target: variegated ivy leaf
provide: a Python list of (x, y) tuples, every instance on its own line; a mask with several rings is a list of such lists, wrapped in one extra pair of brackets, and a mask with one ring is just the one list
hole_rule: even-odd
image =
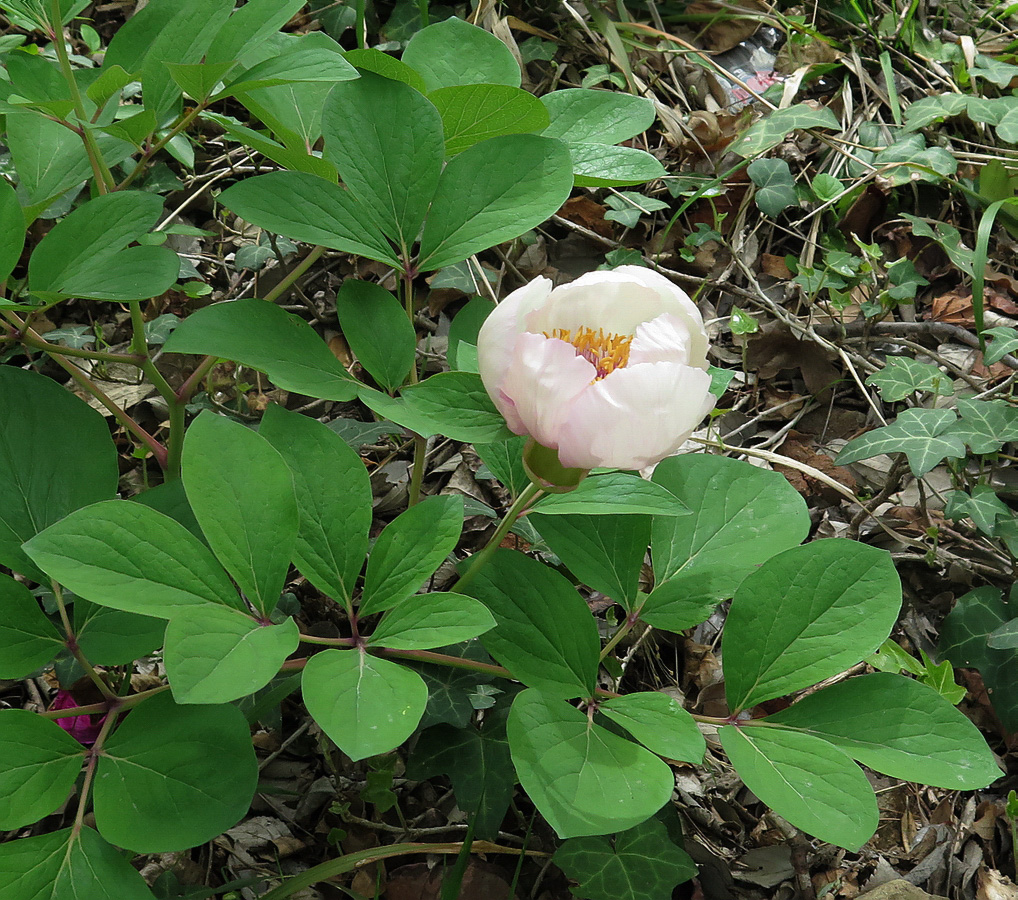
[(929, 472), (946, 457), (961, 458), (965, 457), (965, 443), (959, 436), (947, 432), (957, 420), (955, 412), (949, 409), (910, 408), (902, 412), (896, 421), (890, 425), (875, 429), (848, 442), (835, 461), (842, 465), (883, 454), (904, 452), (908, 458), (911, 471), (917, 477)]
[(877, 386), (884, 401), (893, 402), (902, 400), (917, 391), (930, 391), (942, 394), (951, 393), (952, 381), (936, 365), (925, 363), (906, 357), (888, 357), (884, 368), (868, 377), (865, 383)]
[(974, 454), (985, 454), (997, 452), (1004, 444), (1018, 439), (1018, 409), (1009, 405), (1003, 400), (986, 401), (961, 399), (956, 403), (962, 418), (947, 429), (947, 433), (955, 435), (966, 443)]
[(1003, 501), (998, 498), (994, 490), (990, 485), (980, 484), (973, 487), (970, 495), (962, 491), (951, 491), (947, 496), (947, 502), (944, 512), (947, 518), (958, 520), (966, 517), (970, 518), (979, 530), (989, 536), (995, 536), (998, 515), (1010, 516), (1011, 510)]
[(998, 362), (1005, 355), (1018, 349), (1018, 331), (1005, 326), (993, 327), (982, 332), (984, 338), (992, 338), (984, 354), (984, 362), (988, 365)]

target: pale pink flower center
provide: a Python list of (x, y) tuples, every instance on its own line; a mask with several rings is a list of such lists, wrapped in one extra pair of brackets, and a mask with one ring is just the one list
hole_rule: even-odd
[(574, 346), (578, 356), (582, 356), (594, 366), (596, 371), (595, 381), (602, 379), (617, 369), (625, 367), (629, 358), (630, 346), (633, 339), (631, 335), (605, 334), (603, 329), (594, 330), (587, 327), (580, 327), (575, 333), (570, 329), (555, 329), (550, 333), (544, 332), (545, 337), (562, 340)]

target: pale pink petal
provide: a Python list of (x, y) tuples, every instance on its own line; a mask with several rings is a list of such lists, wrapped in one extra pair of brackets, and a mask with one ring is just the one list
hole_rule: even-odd
[(563, 341), (532, 334), (523, 334), (517, 338), (512, 348), (511, 361), (492, 398), (515, 432), (531, 434), (539, 443), (551, 448), (558, 447), (558, 434), (571, 403), (594, 379), (596, 371), (589, 361), (577, 355), (574, 347)]
[(525, 318), (533, 310), (546, 302), (552, 289), (552, 281), (543, 277), (539, 277), (508, 295), (489, 315), (480, 329), (477, 348), (480, 375), (487, 391), (494, 396), (498, 385), (509, 366), (513, 348), (518, 336), (525, 331)]
[(567, 467), (588, 468), (599, 466), (641, 469), (675, 453), (714, 405), (715, 399), (709, 392), (711, 377), (702, 369), (664, 362), (635, 365), (620, 369), (589, 386), (571, 403), (567, 418), (559, 430), (557, 447), (562, 464)]
[[(582, 327), (600, 328), (606, 333), (632, 335), (637, 325), (667, 311), (656, 291), (632, 280), (616, 277), (613, 272), (598, 272), (582, 277), (571, 283), (555, 288), (545, 305), (533, 311), (526, 319), (527, 330), (536, 333), (552, 333), (555, 329), (576, 330)], [(595, 274), (599, 277), (596, 284), (587, 279)]]
[(684, 365), (690, 365), (691, 335), (686, 322), (671, 314), (665, 314), (638, 326), (631, 344), (628, 358), (630, 366), (643, 363), (668, 362)]

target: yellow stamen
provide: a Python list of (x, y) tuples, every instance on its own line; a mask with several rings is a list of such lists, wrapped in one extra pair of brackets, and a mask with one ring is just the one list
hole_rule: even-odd
[(604, 334), (603, 329), (594, 330), (587, 327), (580, 327), (575, 334), (569, 329), (555, 329), (550, 333), (544, 332), (546, 337), (562, 340), (573, 345), (577, 349), (577, 354), (588, 360), (596, 369), (595, 380), (600, 380), (615, 370), (627, 365), (632, 335)]

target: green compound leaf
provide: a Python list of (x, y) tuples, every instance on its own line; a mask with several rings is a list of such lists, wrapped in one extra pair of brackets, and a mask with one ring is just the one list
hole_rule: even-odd
[(510, 434), (502, 416), (495, 407), (477, 374), (459, 371), (451, 371), (433, 375), (422, 382), (404, 389), (398, 400), (366, 387), (359, 389), (359, 398), (377, 414), (422, 435), (440, 434), (456, 441), (487, 443), (505, 438)]
[(264, 438), (239, 423), (205, 410), (189, 427), (184, 442), (182, 461), (182, 478), (189, 503), (214, 553), (252, 604), (266, 616), (278, 602), (291, 560), (298, 530), (298, 513), (292, 476), (282, 457)]
[[(692, 511), (692, 515), (673, 518), (656, 517), (653, 524), (652, 551), (656, 579), (659, 585), (680, 574), (711, 573), (716, 599), (732, 596), (744, 577), (773, 555), (798, 544), (807, 536), (810, 524), (805, 501), (780, 474), (759, 469), (747, 463), (718, 456), (692, 454), (666, 459), (655, 468), (653, 481), (672, 493)], [(650, 603), (644, 612), (650, 612), (656, 605)]]
[(972, 485), (970, 496), (963, 491), (951, 491), (944, 493), (947, 501), (944, 511), (946, 517), (956, 521), (966, 517), (971, 518), (976, 527), (988, 536), (995, 536), (998, 528), (998, 517), (1003, 516), (1010, 520), (1013, 514), (1011, 509), (999, 498), (991, 485), (983, 484)]
[(745, 158), (757, 157), (782, 142), (788, 134), (797, 129), (824, 128), (838, 130), (842, 127), (835, 115), (825, 107), (817, 109), (804, 103), (800, 103), (790, 107), (773, 111), (751, 126), (736, 143), (732, 145), (729, 149)]
[(277, 387), (312, 397), (334, 400), (351, 400), (356, 396), (358, 385), (311, 327), (301, 319), (264, 300), (249, 298), (213, 305), (192, 313), (179, 324), (163, 346), (168, 352), (212, 355), (232, 360), (265, 372)]
[(117, 31), (106, 52), (106, 65), (121, 65), (127, 71), (141, 76), (145, 109), (154, 111), (159, 119), (164, 118), (179, 102), (181, 90), (172, 79), (166, 63), (197, 63), (212, 45), (223, 24), (227, 22), (234, 7), (232, 0), (153, 0), (142, 9)]
[(0, 712), (0, 828), (10, 830), (29, 825), (50, 814), (67, 798), (81, 769), (84, 753), (82, 745), (54, 722), (27, 710), (5, 709)]
[(1001, 773), (985, 741), (972, 722), (931, 687), (897, 674), (877, 673), (849, 679), (807, 696), (790, 707), (769, 717), (767, 721), (827, 740), (866, 766), (895, 778), (956, 790), (972, 790), (985, 787), (999, 777)]
[(878, 811), (874, 792), (862, 771), (844, 752), (830, 743), (815, 736), (777, 728), (751, 727), (737, 728), (727, 724), (718, 731), (723, 748), (745, 784), (760, 800), (794, 825), (820, 839), (855, 851), (873, 835), (878, 823)]
[(660, 161), (650, 154), (637, 148), (617, 146), (594, 142), (566, 142), (572, 161), (576, 186), (621, 186), (641, 184), (666, 175), (666, 171)]
[(689, 855), (670, 840), (665, 825), (654, 819), (650, 819), (611, 838), (597, 836), (572, 838), (564, 842), (553, 856), (553, 861), (572, 880), (579, 883), (570, 889), (575, 896), (589, 900), (670, 900), (675, 886), (692, 878), (697, 874), (697, 867)]
[(670, 489), (656, 482), (647, 481), (637, 476), (618, 472), (584, 478), (575, 490), (565, 493), (547, 495), (530, 512), (546, 515), (597, 515), (601, 514), (618, 515), (652, 515), (668, 517), (689, 515), (690, 511)]
[(95, 815), (99, 831), (110, 843), (141, 853), (182, 850), (208, 841), (236, 824), (248, 810), (257, 782), (257, 765), (247, 722), (239, 708), (231, 705), (203, 706), (177, 706), (166, 692), (145, 701), (130, 713), (105, 745), (99, 760), (94, 790)]
[(3, 487), (3, 501), (0, 505), (0, 563), (43, 584), (48, 580), (21, 548), (23, 543), (76, 509), (115, 496), (118, 481), (117, 452), (110, 438), (108, 425), (101, 415), (53, 380), (15, 366), (1, 366), (0, 371), (0, 483)]
[(592, 695), (595, 685), (600, 643), (595, 622), (586, 604), (564, 576), (539, 562), (515, 551), (497, 550), (469, 585), (468, 592), (482, 601), (494, 615), (497, 625), (482, 637), (483, 646), (519, 680), (549, 696), (567, 698)]
[(335, 164), (342, 180), (363, 208), (369, 209), (383, 232), (401, 248), (408, 250), (415, 241), (439, 181), (444, 155), (444, 141), (442, 121), (438, 111), (430, 101), (408, 85), (365, 72), (360, 79), (337, 84), (330, 94), (323, 109), (322, 122), (326, 158)]
[(379, 612), (394, 606), (414, 594), (454, 549), (461, 533), (463, 520), (463, 502), (460, 496), (444, 495), (430, 497), (406, 510), (386, 526), (375, 542), (369, 558), (360, 605), (361, 616)]
[(747, 173), (757, 187), (755, 198), (758, 208), (773, 219), (790, 206), (797, 205), (798, 201), (794, 180), (787, 162), (779, 159), (757, 159), (748, 166)]
[(64, 641), (55, 627), (46, 617), (32, 593), (24, 585), (5, 575), (0, 575), (0, 679), (21, 679), (52, 660), (64, 646)]
[(101, 196), (78, 207), (54, 227), (39, 244), (29, 263), (29, 283), (31, 291), (54, 292), (69, 296), (112, 301), (133, 301), (160, 295), (175, 282), (179, 273), (179, 258), (165, 246), (127, 246), (150, 232), (162, 214), (163, 204), (159, 195), (136, 191), (122, 191)]
[(508, 134), (542, 132), (550, 122), (546, 107), (532, 94), (519, 88), (501, 84), (469, 84), (441, 88), (431, 93), (428, 98), (440, 112), (444, 131), (446, 155), (451, 157), (483, 140)]
[(368, 638), (369, 645), (403, 650), (430, 649), (469, 640), (495, 627), (495, 620), (485, 606), (475, 599), (456, 593), (431, 593), (412, 597), (390, 610)]
[(225, 607), (183, 611), (174, 616), (166, 627), (164, 660), (174, 699), (181, 704), (214, 704), (230, 702), (260, 690), (278, 673), (281, 665), (299, 644), (299, 630), (292, 618), (279, 625), (265, 625), (239, 611)]
[(533, 802), (561, 838), (596, 835), (627, 829), (648, 819), (669, 800), (675, 782), (670, 768), (653, 753), (589, 721), (584, 713), (563, 701), (549, 698), (531, 688), (516, 696), (507, 725), (511, 754), (520, 781)]
[(954, 435), (965, 441), (973, 453), (984, 454), (997, 452), (1004, 444), (1018, 439), (1018, 410), (1003, 400), (984, 401), (967, 399), (958, 399), (957, 406), (961, 418), (948, 429), (947, 434)]
[(568, 150), (562, 142), (533, 134), (517, 134), (493, 138), (476, 144), (452, 159), (442, 173), (421, 238), (419, 268), (426, 272), (454, 264), (480, 251), (516, 237), (543, 222), (557, 211), (568, 197), (573, 185), (572, 165)]
[(368, 208), (357, 202), (348, 190), (322, 178), (305, 172), (281, 171), (244, 179), (222, 192), (218, 200), (228, 209), (243, 219), (272, 233), (377, 260), (402, 271), (398, 260)]
[(206, 62), (217, 62), (237, 59), (244, 52), (259, 47), (272, 35), (279, 31), (300, 9), (303, 4), (296, 0), (250, 0), (246, 4), (234, 10), (230, 17), (220, 29), (205, 55)]
[(125, 665), (151, 653), (162, 646), (166, 624), (164, 619), (136, 614), (101, 606), (79, 597), (74, 602), (74, 624), (80, 649), (92, 664), (107, 666)]
[(888, 357), (883, 369), (870, 375), (866, 380), (866, 384), (878, 387), (883, 400), (887, 402), (895, 402), (903, 400), (918, 391), (928, 391), (940, 394), (950, 394), (953, 387), (952, 380), (933, 364), (923, 363), (908, 357)]
[(139, 873), (126, 858), (91, 828), (84, 826), (75, 837), (70, 827), (44, 835), (11, 841), (0, 846), (0, 891), (6, 897), (36, 900), (154, 900), (154, 896)]
[(637, 740), (653, 752), (666, 758), (698, 764), (702, 762), (705, 751), (705, 742), (697, 724), (677, 700), (661, 692), (639, 692), (608, 700), (600, 705), (599, 711), (624, 728)]
[(355, 761), (389, 751), (403, 743), (417, 727), (427, 703), (428, 689), (418, 674), (405, 667), (358, 650), (327, 650), (313, 656), (305, 667), (302, 680), (304, 701), (310, 714), (337, 746)]
[(126, 500), (110, 500), (75, 511), (25, 544), (25, 552), (48, 574), (76, 594), (104, 606), (150, 616), (169, 618), (181, 609), (209, 604), (246, 608), (227, 575), (205, 545), (174, 520), (143, 505)]
[(1008, 327), (1000, 326), (984, 330), (982, 334), (984, 338), (992, 338), (988, 341), (986, 351), (984, 355), (984, 363), (989, 366), (999, 361), (1007, 354), (1012, 353), (1018, 348), (1018, 331)]
[(198, 101), (206, 100), (211, 95), (228, 71), (237, 64), (233, 61), (214, 63), (202, 63), (184, 64), (168, 63), (167, 66), (174, 81), (187, 96)]
[(26, 230), (24, 213), (18, 200), (15, 189), (4, 179), (0, 184), (0, 237), (0, 283), (5, 282), (20, 259), (25, 242)]
[(523, 451), (528, 437), (514, 435), (503, 440), (475, 445), (475, 450), (484, 464), (495, 477), (510, 493), (514, 500), (530, 483), (522, 462)]
[(427, 91), (423, 78), (413, 69), (403, 62), (375, 48), (349, 50), (344, 52), (344, 57), (358, 70), (370, 72), (392, 80), (402, 82), (409, 85), (423, 94)]
[(903, 411), (892, 424), (878, 428), (849, 441), (837, 456), (836, 464), (843, 465), (880, 455), (904, 452), (908, 458), (911, 471), (917, 477), (929, 472), (946, 457), (963, 458), (966, 452), (963, 440), (952, 432), (957, 419), (956, 413), (949, 409), (910, 408)]
[(415, 329), (399, 301), (379, 284), (347, 278), (336, 295), (336, 306), (344, 336), (358, 359), (371, 376), (386, 390), (391, 393), (401, 386), (414, 364), (417, 340)]
[(638, 582), (651, 532), (650, 516), (625, 516), (553, 515), (540, 518), (540, 533), (550, 548), (580, 581), (631, 608), (638, 595)]
[(653, 124), (656, 114), (652, 100), (627, 93), (578, 88), (549, 92), (540, 98), (550, 115), (550, 123), (543, 135), (574, 143), (597, 143), (613, 145), (641, 134)]
[(519, 89), (522, 79), (519, 65), (506, 44), (485, 30), (457, 18), (450, 18), (445, 21), (430, 25), (413, 35), (403, 52), (402, 61), (423, 77), (428, 92), (455, 85), (488, 84), (508, 85)]
[(232, 79), (227, 87), (216, 95), (215, 100), (220, 100), (238, 93), (268, 87), (304, 82), (337, 82), (355, 79), (359, 77), (355, 68), (345, 59), (344, 55), (327, 46), (309, 46), (297, 41), (293, 48), (277, 56), (269, 58), (238, 75), (236, 79)]
[(475, 838), (486, 840), (495, 840), (515, 790), (516, 779), (504, 726), (500, 727), (487, 724), (480, 730), (471, 726), (457, 728), (442, 724), (424, 731), (415, 745), (413, 753), (407, 765), (407, 776), (415, 780), (424, 780), (440, 774), (449, 775), (458, 807), (473, 816)]
[(987, 636), (1015, 617), (1014, 605), (1003, 599), (999, 590), (990, 585), (969, 592), (958, 599), (954, 608), (942, 624), (938, 653), (957, 667), (973, 668), (979, 670), (994, 708), (1003, 725), (1010, 731), (1018, 730), (1018, 693), (1013, 689), (1018, 680), (1018, 656), (1013, 651), (993, 648), (987, 645)]
[(368, 534), (372, 519), (370, 479), (362, 459), (342, 438), (326, 425), (274, 404), (266, 409), (258, 432), (283, 456), (293, 476), (299, 512), (299, 530), (293, 558), (301, 573), (326, 594), (341, 601), (350, 601), (368, 549)]
[(725, 657), (726, 696), (734, 712), (806, 687), (849, 668), (876, 650), (891, 632), (901, 605), (901, 585), (889, 553), (851, 540), (833, 539), (818, 541), (777, 554), (746, 578), (738, 588), (726, 621), (722, 647), (730, 652)]

